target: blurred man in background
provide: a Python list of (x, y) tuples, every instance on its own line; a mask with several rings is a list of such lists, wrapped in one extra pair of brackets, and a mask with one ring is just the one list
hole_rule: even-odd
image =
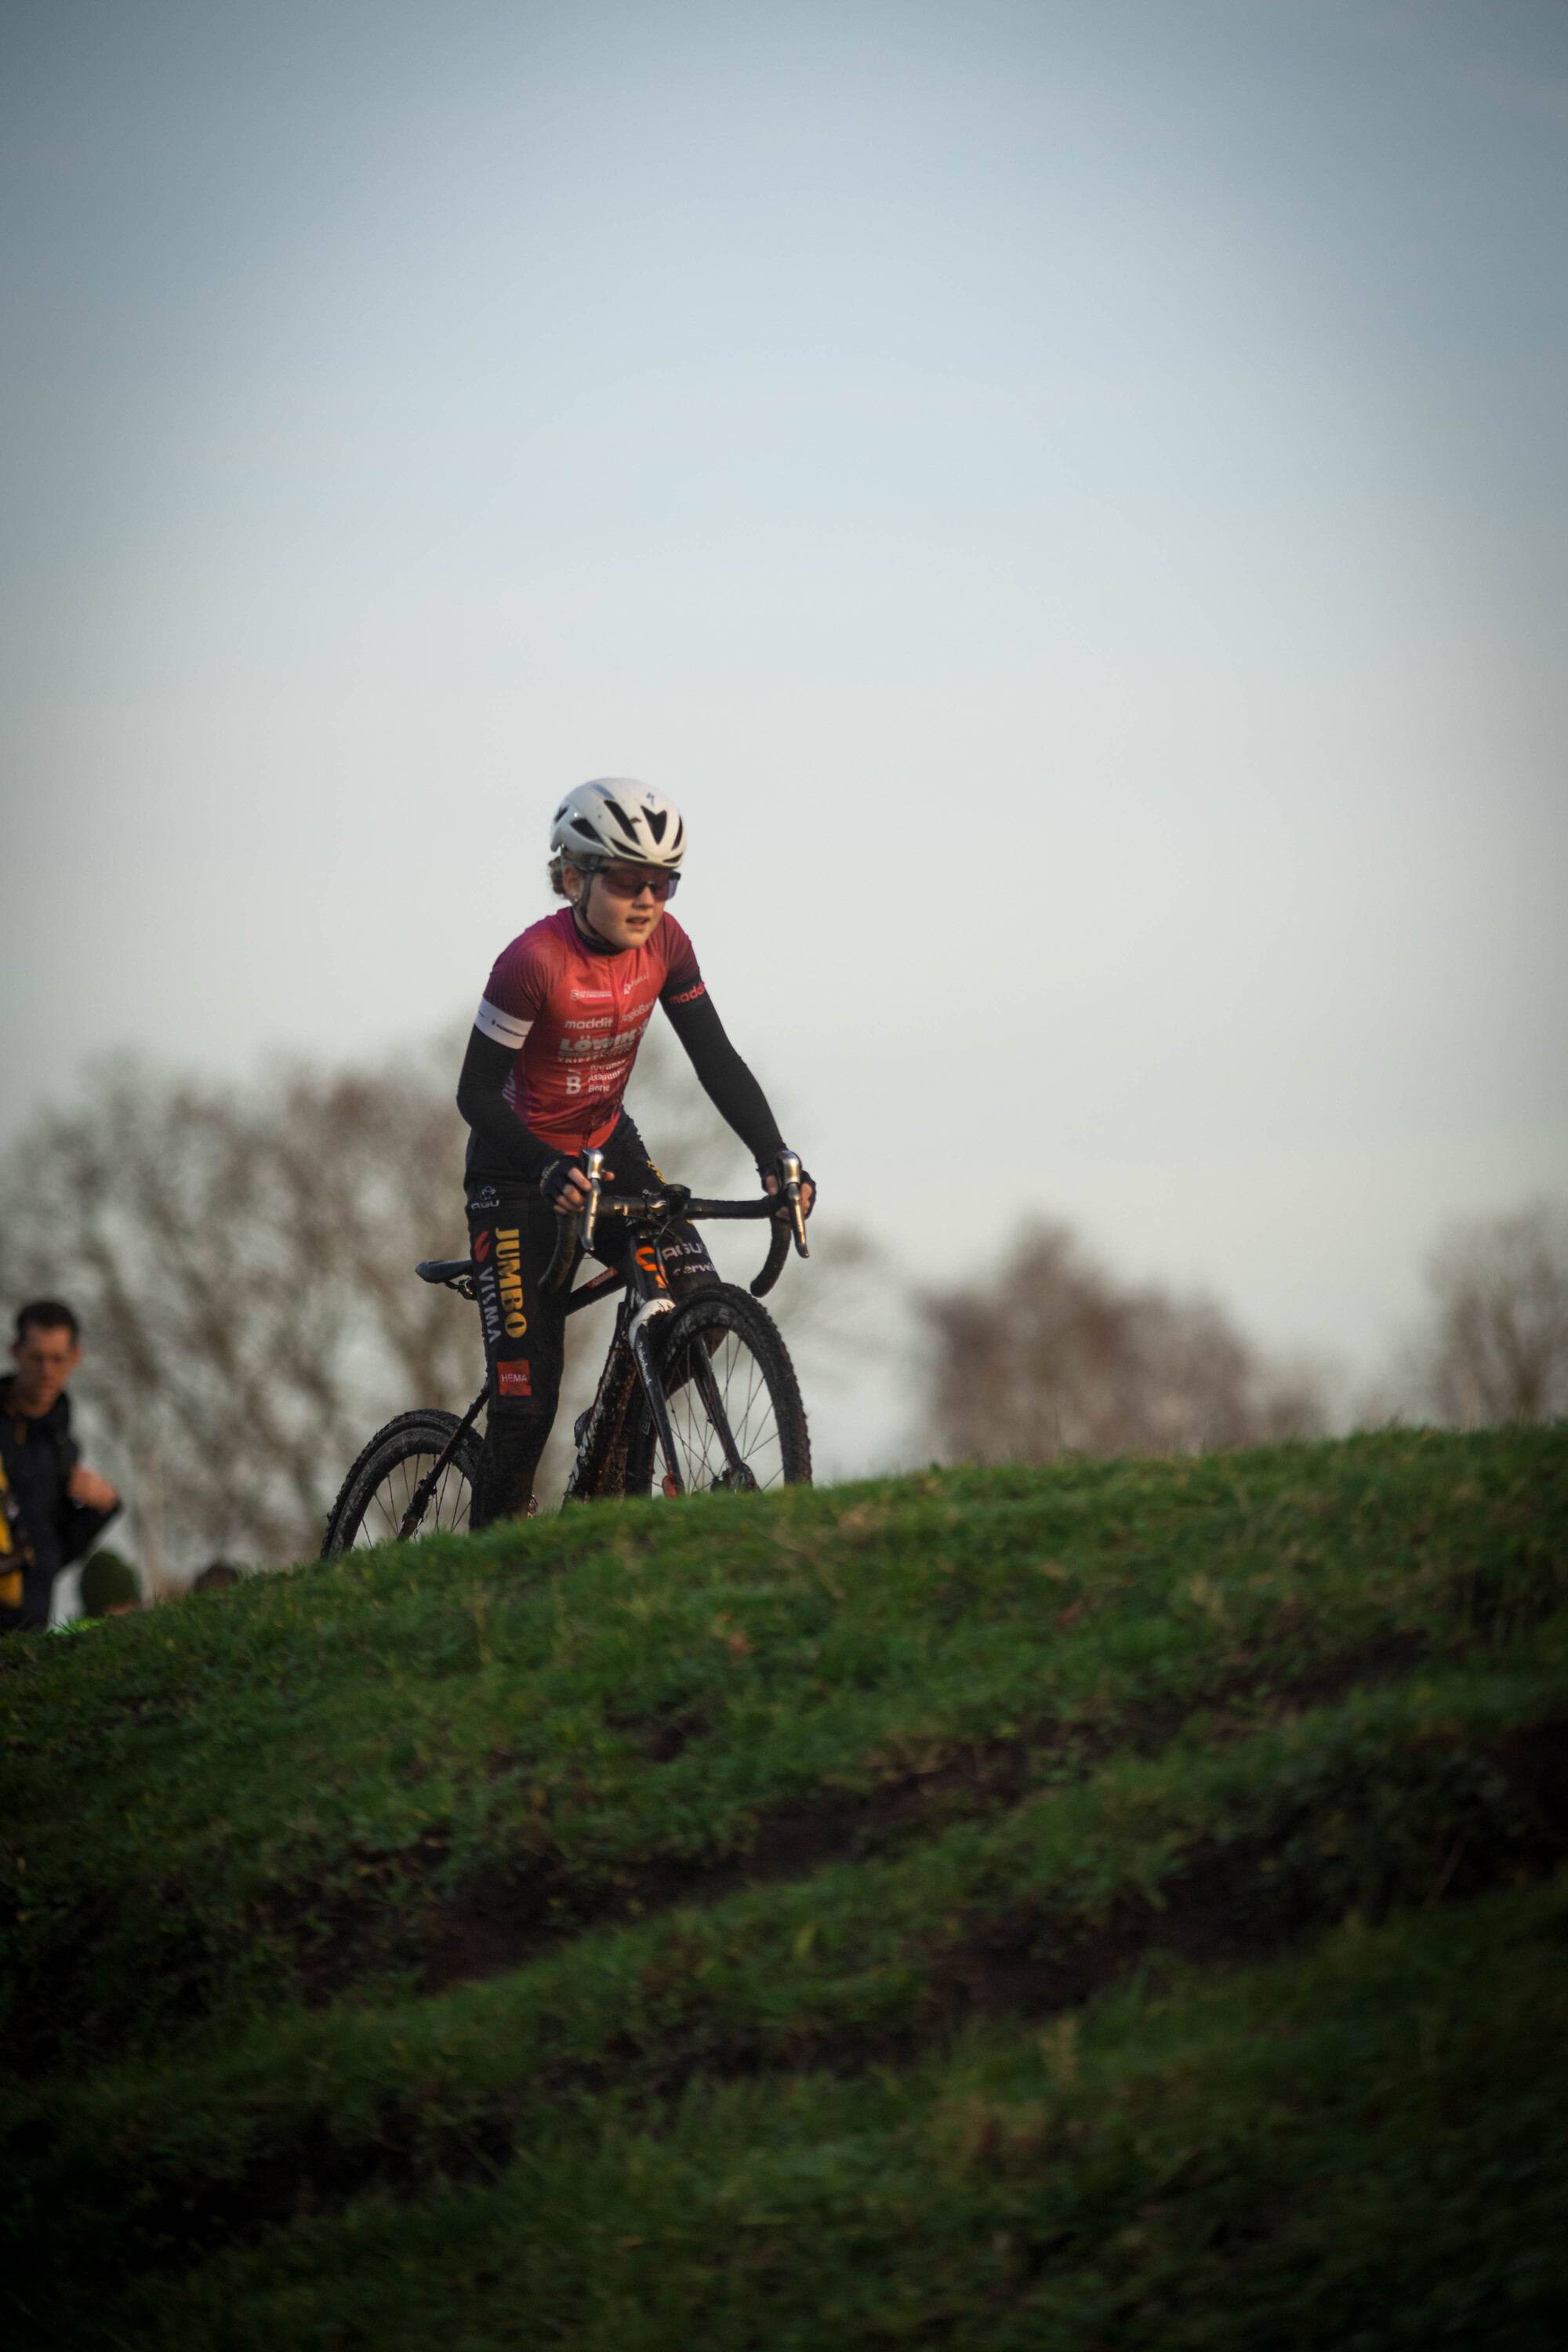
[(11, 1351), (16, 1370), (0, 1384), (0, 1632), (47, 1626), (54, 1580), (61, 1570), (81, 1557), (120, 1507), (118, 1493), (107, 1480), (81, 1465), (70, 1431), (67, 1383), (81, 1360), (79, 1328), (74, 1312), (59, 1300), (39, 1299), (19, 1309)]

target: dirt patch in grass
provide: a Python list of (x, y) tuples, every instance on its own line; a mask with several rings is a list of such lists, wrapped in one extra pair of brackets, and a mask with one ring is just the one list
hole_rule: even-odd
[[(1041, 1906), (971, 1921), (962, 1941), (939, 1967), (956, 2016), (972, 2011), (1041, 2015), (1077, 2006), (1152, 1958), (1201, 1967), (1247, 1967), (1268, 1959), (1324, 1922), (1322, 1895), (1291, 1856), (1292, 1823), (1273, 1837), (1198, 1844), (1159, 1890), (1159, 1901), (1121, 1898), (1100, 1921), (1087, 1921)], [(1479, 1897), (1501, 1884), (1521, 1885), (1548, 1875), (1568, 1859), (1568, 1725), (1558, 1721), (1509, 1735), (1487, 1751), (1517, 1806), (1513, 1836), (1506, 1838), (1463, 1827), (1425, 1854), (1425, 1870), (1412, 1856), (1403, 1885), (1386, 1869), (1379, 1882), (1375, 1913)]]
[[(258, 1916), (258, 1926), (291, 1947), (307, 2001), (322, 2006), (371, 1978), (407, 1976), (427, 1995), (514, 1969), (591, 1929), (646, 1918), (679, 1904), (714, 1904), (746, 1887), (804, 1878), (826, 1866), (871, 1857), (965, 1821), (1003, 1813), (1045, 1785), (1087, 1780), (1118, 1748), (1155, 1756), (1196, 1712), (1208, 1717), (1207, 1738), (1220, 1745), (1363, 1687), (1393, 1681), (1419, 1664), (1427, 1646), (1419, 1634), (1389, 1634), (1276, 1678), (1244, 1659), (1193, 1700), (1144, 1705), (1122, 1726), (1065, 1724), (1056, 1717), (993, 1740), (951, 1745), (913, 1760), (868, 1759), (876, 1777), (867, 1788), (826, 1790), (756, 1811), (746, 1847), (708, 1859), (657, 1854), (587, 1873), (550, 1852), (504, 1855), (455, 1893), (435, 1884), (448, 1860), (447, 1840), (437, 1832), (395, 1857), (366, 1857), (352, 1892), (303, 1885), (279, 1891)], [(615, 1727), (645, 1737), (650, 1762), (670, 1759), (707, 1727), (697, 1710)]]
[[(969, 1918), (957, 1938), (932, 1939), (916, 2006), (896, 2026), (814, 2027), (807, 2010), (788, 2037), (715, 2027), (699, 1989), (667, 2019), (657, 2043), (613, 2032), (592, 2056), (531, 2075), (524, 2104), (572, 2100), (617, 2086), (652, 2125), (695, 2079), (735, 2080), (826, 2068), (847, 2077), (874, 2065), (908, 2065), (944, 2043), (973, 2015), (1069, 2021), (1088, 2001), (1144, 1969), (1156, 1988), (1165, 1969), (1226, 1970), (1259, 1965), (1300, 1947), (1330, 1922), (1308, 1883), (1280, 1864), (1289, 1837), (1198, 1843), (1159, 1888), (1159, 1899), (1120, 1897), (1102, 1916), (1087, 1918), (1045, 1906)], [(226, 2182), (163, 2182), (136, 2234), (162, 2260), (245, 2238), (305, 2212), (327, 2210), (372, 2187), (400, 2196), (420, 2194), (433, 2180), (496, 2178), (513, 2158), (523, 2112), (493, 2101), (437, 2117), (389, 2104), (372, 2136), (341, 2138), (325, 2113)], [(1510, 1735), (1487, 1752), (1520, 1801), (1525, 1833), (1510, 1844), (1476, 1843), (1455, 1857), (1435, 1853), (1429, 1884), (1403, 1890), (1403, 1906), (1451, 1904), (1549, 1874), (1568, 1856), (1568, 1723)]]
[[(647, 1916), (680, 1903), (719, 1901), (744, 1887), (801, 1878), (829, 1865), (887, 1853), (910, 1838), (938, 1832), (954, 1822), (1006, 1811), (1046, 1783), (1085, 1780), (1121, 1746), (1145, 1756), (1160, 1753), (1193, 1712), (1210, 1713), (1212, 1739), (1247, 1737), (1267, 1724), (1341, 1697), (1353, 1688), (1395, 1680), (1419, 1664), (1427, 1647), (1419, 1634), (1392, 1634), (1314, 1663), (1297, 1676), (1260, 1689), (1258, 1671), (1236, 1667), (1196, 1702), (1142, 1707), (1123, 1730), (1063, 1724), (1056, 1717), (1005, 1738), (951, 1748), (908, 1769), (890, 1766), (869, 1789), (826, 1790), (759, 1811), (748, 1850), (712, 1863), (656, 1856), (607, 1880), (585, 1882), (561, 1864), (501, 1864), (492, 1878), (438, 1906), (427, 1919), (417, 1956), (422, 1990), (432, 1992), (520, 1966), (591, 1927)], [(337, 1980), (331, 1961), (310, 1976), (327, 1999), (353, 1980), (353, 1938), (346, 1936), (334, 1958), (352, 1972)], [(680, 1745), (698, 1728), (685, 1718)]]
[(1078, 2006), (1124, 1977), (1156, 1949), (1173, 1959), (1201, 1966), (1242, 1967), (1258, 1964), (1275, 1956), (1315, 1923), (1307, 1902), (1292, 1898), (1267, 1875), (1268, 1849), (1258, 1841), (1197, 1849), (1163, 1890), (1163, 1906), (1120, 1901), (1101, 1923), (1055, 1918), (1037, 1909), (972, 1922), (963, 1940), (937, 1971), (958, 2017), (973, 2011), (1042, 2016)]
[[(309, 2004), (321, 2007), (369, 1981), (402, 1979), (426, 1994), (509, 1972), (596, 1927), (636, 1921), (680, 1904), (719, 1902), (746, 1887), (804, 1878), (828, 1865), (884, 1854), (964, 1821), (1001, 1814), (1046, 1784), (1069, 1785), (1090, 1776), (1118, 1747), (1157, 1755), (1195, 1711), (1206, 1716), (1206, 1738), (1219, 1746), (1360, 1686), (1393, 1682), (1422, 1661), (1426, 1645), (1417, 1634), (1390, 1634), (1274, 1678), (1245, 1659), (1189, 1702), (1146, 1703), (1125, 1724), (1067, 1725), (1053, 1717), (1008, 1736), (931, 1751), (912, 1762), (876, 1760), (868, 1787), (824, 1790), (756, 1811), (746, 1848), (705, 1860), (659, 1854), (585, 1874), (552, 1852), (505, 1853), (455, 1891), (447, 1885), (450, 1842), (438, 1828), (398, 1853), (360, 1856), (352, 1885), (279, 1886), (254, 1909), (248, 1929), (284, 1956)], [(62, 2003), (57, 1972), (45, 2000), (20, 2000), (9, 2062), (24, 2080), (59, 2063), (65, 2034), (85, 2047), (118, 2030), (111, 1988), (89, 1991), (89, 1964), (106, 1927), (101, 1904), (70, 1940), (79, 1992)], [(183, 1938), (164, 1934), (160, 1958), (166, 1994), (188, 2020), (201, 2014), (216, 1962), (195, 1920)], [(708, 1727), (700, 1711), (689, 1707), (616, 1727), (640, 1737), (654, 1769), (701, 1738)], [(1477, 1858), (1467, 1853), (1457, 1862), (1455, 1892), (1470, 1885)], [(490, 1757), (492, 1772), (512, 1769), (510, 1756)]]

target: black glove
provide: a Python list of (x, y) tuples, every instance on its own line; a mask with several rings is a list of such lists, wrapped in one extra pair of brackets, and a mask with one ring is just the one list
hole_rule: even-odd
[[(759, 1171), (766, 1190), (766, 1179), (771, 1176), (776, 1179), (780, 1195), (783, 1195), (786, 1179), (784, 1168), (784, 1159), (791, 1156), (788, 1152), (780, 1155)], [(815, 1181), (803, 1165), (800, 1170), (799, 1180), (804, 1193), (806, 1187), (811, 1187), (813, 1194), (812, 1207), (815, 1206)], [(808, 1207), (805, 1212), (808, 1216), (811, 1211)]]
[(558, 1202), (568, 1181), (574, 1176), (584, 1176), (586, 1171), (579, 1157), (552, 1160), (540, 1178), (540, 1192), (544, 1202), (552, 1207)]

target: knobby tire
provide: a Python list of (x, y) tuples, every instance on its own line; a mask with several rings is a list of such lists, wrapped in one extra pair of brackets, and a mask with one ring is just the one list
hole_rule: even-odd
[[(716, 1386), (743, 1465), (761, 1491), (811, 1482), (811, 1456), (806, 1418), (787, 1348), (773, 1319), (753, 1297), (731, 1285), (707, 1285), (658, 1323), (658, 1364), (676, 1435), (681, 1478), (688, 1491), (743, 1490), (703, 1401), (703, 1389)], [(645, 1496), (658, 1489), (665, 1465), (646, 1402), (639, 1396), (634, 1406), (626, 1451), (626, 1494)], [(699, 1378), (691, 1351), (703, 1349), (710, 1376)]]
[[(405, 1412), (386, 1424), (371, 1439), (350, 1469), (328, 1517), (321, 1557), (329, 1558), (352, 1549), (392, 1541), (420, 1479), (429, 1471), (459, 1424), (456, 1415), (428, 1407)], [(409, 1538), (437, 1531), (467, 1533), (473, 1490), (478, 1475), (481, 1442), (471, 1428), (466, 1432)]]

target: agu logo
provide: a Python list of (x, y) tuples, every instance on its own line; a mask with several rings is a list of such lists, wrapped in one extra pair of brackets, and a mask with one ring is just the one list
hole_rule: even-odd
[(531, 1397), (531, 1367), (528, 1360), (497, 1360), (496, 1367), (500, 1397)]
[(500, 1295), (505, 1330), (508, 1337), (517, 1339), (524, 1335), (527, 1328), (520, 1266), (520, 1230), (497, 1228), (496, 1233), (496, 1255)]

